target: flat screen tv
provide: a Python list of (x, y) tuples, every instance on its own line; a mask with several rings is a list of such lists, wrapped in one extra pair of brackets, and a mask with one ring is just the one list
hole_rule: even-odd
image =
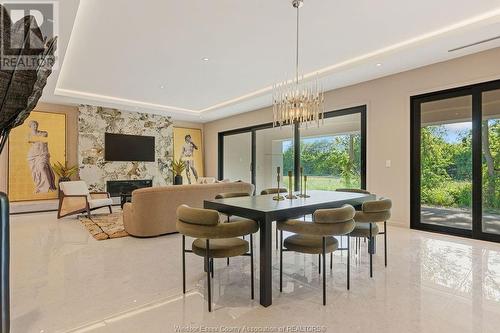
[(140, 161), (155, 162), (155, 137), (149, 136), (126, 135), (122, 134), (105, 133), (105, 161)]

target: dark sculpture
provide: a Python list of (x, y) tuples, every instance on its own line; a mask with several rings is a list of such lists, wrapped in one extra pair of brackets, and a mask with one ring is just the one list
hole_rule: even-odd
[[(54, 61), (54, 54), (57, 42), (55, 37), (48, 39), (44, 37), (34, 17), (27, 16), (13, 24), (7, 10), (0, 3), (0, 30), (2, 50), (9, 50), (8, 54), (1, 53), (0, 58), (0, 154), (4, 147), (11, 130), (23, 123), (37, 104), (47, 82), (47, 77), (51, 74)], [(0, 288), (0, 307), (1, 323), (0, 332), (5, 333), (10, 332), (9, 291), (9, 226), (8, 199), (6, 195), (0, 192), (0, 259), (1, 263), (0, 268), (1, 273)], [(36, 59), (37, 66), (28, 67), (25, 62), (26, 59)], [(15, 49), (11, 49), (11, 45), (15, 45)]]

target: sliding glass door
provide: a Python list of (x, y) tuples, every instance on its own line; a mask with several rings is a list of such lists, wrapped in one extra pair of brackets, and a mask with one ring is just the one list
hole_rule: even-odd
[(498, 173), (500, 165), (500, 80), (482, 84), (412, 97), (412, 159), (411, 228), (435, 231), (482, 239), (500, 241), (500, 186)]
[(482, 157), (482, 214), (481, 227), (483, 233), (500, 235), (500, 89), (482, 92), (482, 120), (481, 124), (482, 130), (481, 135)]
[[(255, 140), (256, 144), (255, 151), (255, 171), (256, 169), (255, 179), (256, 193), (260, 193), (263, 189), (277, 187), (277, 167), (280, 167), (284, 176), (279, 187), (288, 187), (288, 170), (294, 175), (294, 126), (285, 126), (283, 127), (273, 127), (255, 130)], [(293, 185), (293, 176), (292, 183)]]
[[(365, 163), (366, 149), (366, 106), (352, 108), (325, 113), (324, 123), (319, 127), (313, 125), (307, 126), (292, 125), (280, 127), (273, 127), (271, 123), (219, 133), (219, 178), (228, 178), (232, 180), (249, 180), (256, 185), (256, 194), (266, 188), (277, 187), (276, 168), (280, 166), (283, 177), (280, 186), (288, 187), (288, 173), (292, 173), (292, 186), (298, 191), (298, 179), (300, 167), (304, 167), (304, 174), (308, 176), (308, 189), (329, 190), (334, 190), (341, 187), (356, 188), (365, 188), (366, 178), (366, 167)], [(244, 179), (243, 174), (248, 175)]]
[(235, 180), (239, 180), (250, 183), (252, 182), (252, 137), (251, 133), (246, 132), (225, 136), (224, 141), (223, 161), (224, 169), (224, 178)]

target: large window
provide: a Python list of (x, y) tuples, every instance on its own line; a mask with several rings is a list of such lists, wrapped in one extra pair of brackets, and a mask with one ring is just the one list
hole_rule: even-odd
[[(308, 188), (319, 190), (334, 190), (338, 188), (361, 188), (361, 164), (362, 160), (361, 153), (361, 113), (352, 114), (325, 119), (324, 124), (319, 127), (301, 128), (300, 133), (300, 164), (304, 171), (308, 176)], [(287, 161), (292, 162), (292, 154), (285, 154)]]
[(412, 160), (411, 225), (414, 228), (456, 234), (475, 238), (500, 241), (500, 80), (466, 87), (412, 97)]
[[(280, 186), (288, 187), (288, 172), (292, 173), (292, 184), (298, 191), (300, 167), (304, 169), (304, 174), (308, 176), (308, 189), (333, 190), (340, 188), (365, 188), (366, 106), (353, 108), (325, 113), (325, 119), (319, 128), (315, 125), (305, 126), (292, 125), (280, 127), (273, 127), (271, 123), (219, 133), (219, 177), (235, 180), (245, 180), (250, 179), (256, 186), (257, 193), (266, 188), (277, 186), (276, 171), (277, 166), (281, 168), (283, 177)], [(236, 174), (234, 170), (244, 170)]]

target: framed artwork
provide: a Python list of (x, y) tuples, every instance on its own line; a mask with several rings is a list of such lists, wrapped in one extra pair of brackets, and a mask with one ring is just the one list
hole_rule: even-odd
[(57, 162), (65, 163), (66, 159), (66, 115), (58, 113), (39, 112), (33, 111), (22, 125), (12, 130), (9, 139), (9, 156), (8, 160), (9, 172), (8, 192), (11, 201), (43, 200), (58, 198), (57, 181), (52, 165)]
[(202, 134), (201, 129), (174, 127), (174, 160), (182, 159), (186, 164), (186, 168), (183, 174), (183, 184), (192, 184), (196, 183), (199, 177), (204, 177), (203, 154)]

